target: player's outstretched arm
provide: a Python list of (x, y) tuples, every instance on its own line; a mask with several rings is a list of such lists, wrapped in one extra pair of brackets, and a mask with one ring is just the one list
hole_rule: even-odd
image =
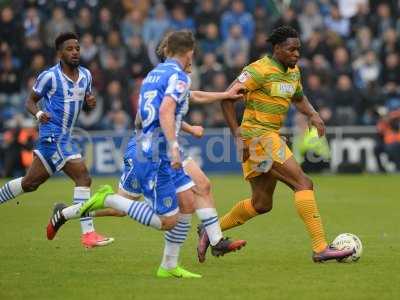
[(304, 95), (300, 97), (295, 97), (292, 99), (295, 106), (299, 111), (307, 116), (309, 120), (309, 123), (317, 128), (318, 134), (320, 137), (325, 135), (325, 125), (323, 121), (320, 117), (318, 113), (313, 107), (306, 96)]
[(180, 161), (179, 146), (175, 130), (175, 117), (176, 103), (174, 99), (170, 96), (166, 96), (163, 100), (159, 112), (159, 116), (160, 124), (169, 147), (171, 158), (171, 166), (177, 169), (182, 166)]
[(184, 121), (183, 121), (181, 125), (181, 129), (185, 132), (190, 134), (198, 138), (200, 138), (203, 136), (204, 132), (204, 128), (201, 126), (191, 125), (188, 123)]
[[(224, 117), (230, 129), (232, 134), (235, 138), (240, 136), (239, 131), (239, 125), (237, 121), (236, 114), (235, 105), (234, 101), (231, 100), (233, 99), (226, 99), (221, 101), (221, 106)], [(242, 83), (235, 79), (229, 87), (228, 86), (227, 92), (232, 91), (238, 91), (236, 92), (242, 91), (246, 89), (245, 87)]]
[(238, 100), (238, 99), (242, 98), (241, 89), (239, 85), (236, 86), (231, 88), (224, 92), (215, 92), (195, 91), (191, 91), (190, 94), (190, 100), (194, 103), (203, 104), (212, 103), (218, 101), (225, 100)]
[(27, 100), (25, 104), (26, 110), (34, 116), (39, 122), (44, 123), (48, 122), (50, 119), (50, 115), (46, 112), (41, 111), (38, 107), (37, 104), (40, 100), (42, 97), (38, 95), (34, 92), (32, 92)]

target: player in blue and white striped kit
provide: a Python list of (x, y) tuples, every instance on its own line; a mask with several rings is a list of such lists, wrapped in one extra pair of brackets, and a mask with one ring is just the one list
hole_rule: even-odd
[[(141, 90), (141, 97), (137, 119), (142, 129), (141, 133), (130, 141), (124, 156), (125, 167), (120, 182), (118, 195), (114, 195), (110, 187), (106, 187), (98, 192), (80, 210), (96, 216), (122, 216), (127, 215), (144, 225), (151, 226), (158, 229), (168, 230), (165, 235), (165, 247), (162, 263), (157, 273), (158, 277), (199, 277), (181, 268), (177, 265), (180, 247), (185, 240), (189, 229), (194, 195), (192, 188), (194, 184), (192, 180), (179, 165), (171, 168), (174, 163), (168, 155), (168, 148), (167, 139), (164, 133), (170, 130), (170, 136), (176, 140), (180, 130), (183, 116), (187, 113), (189, 102), (189, 86), (190, 80), (186, 73), (190, 73), (191, 57), (192, 48), (187, 47), (181, 52), (175, 50), (168, 56), (172, 57), (149, 73), (143, 83)], [(219, 225), (215, 208), (202, 200), (197, 199), (195, 207), (198, 216), (209, 232), (216, 255), (221, 255), (239, 249), (246, 241), (232, 241), (223, 238)], [(67, 220), (80, 216), (79, 206), (75, 205), (59, 210), (54, 214), (62, 216), (54, 227), (56, 232)], [(234, 98), (240, 96), (217, 93), (196, 91), (196, 97), (214, 101), (221, 100), (228, 96)], [(182, 45), (183, 41), (177, 42), (178, 37), (185, 37), (190, 41), (192, 37), (190, 33), (178, 32), (166, 37), (166, 41), (170, 41), (170, 48), (174, 45)], [(142, 193), (146, 202), (130, 201), (139, 199)], [(181, 214), (177, 216), (178, 206), (178, 201)], [(102, 210), (104, 207), (113, 209)], [(169, 127), (164, 124), (169, 121)], [(174, 140), (172, 145), (176, 144)]]
[[(95, 97), (91, 93), (92, 77), (89, 71), (79, 65), (80, 49), (78, 38), (74, 33), (63, 33), (55, 39), (55, 46), (60, 59), (59, 63), (41, 73), (38, 77), (26, 105), (27, 109), (39, 122), (39, 137), (34, 154), (33, 162), (25, 176), (9, 181), (0, 190), (0, 205), (26, 192), (33, 192), (54, 173), (62, 170), (75, 182), (74, 195), (74, 203), (82, 203), (90, 198), (90, 189), (91, 179), (77, 146), (72, 139), (72, 132), (80, 111), (85, 101), (89, 107), (94, 107), (96, 103)], [(106, 238), (96, 233), (93, 226), (92, 218), (81, 218), (81, 227), (82, 231), (81, 242), (86, 247), (104, 246), (112, 242), (113, 238)], [(37, 106), (41, 103), (41, 109)]]

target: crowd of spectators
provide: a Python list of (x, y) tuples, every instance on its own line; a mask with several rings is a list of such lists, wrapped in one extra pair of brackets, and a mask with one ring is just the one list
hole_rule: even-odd
[[(192, 77), (193, 89), (223, 91), (246, 64), (259, 58), (271, 50), (265, 39), (273, 28), (283, 24), (290, 25), (299, 31), (302, 42), (302, 58), (299, 63), (301, 68), (304, 90), (328, 125), (376, 125), (382, 107), (389, 111), (400, 108), (400, 6), (399, 1), (337, 0), (299, 0), (295, 1), (247, 0), (158, 1), (154, 0), (51, 0), (1, 1), (0, 14), (0, 132), (4, 131), (10, 123), (15, 124), (15, 119), (23, 121), (25, 99), (30, 92), (36, 76), (43, 70), (57, 62), (53, 44), (55, 38), (60, 32), (75, 31), (80, 36), (81, 50), (81, 63), (90, 69), (93, 75), (98, 104), (95, 110), (82, 112), (78, 126), (90, 130), (108, 129), (123, 131), (131, 127), (137, 106), (138, 94), (141, 82), (146, 74), (159, 61), (154, 51), (167, 31), (187, 28), (195, 32), (198, 42)], [(189, 121), (209, 127), (219, 127), (225, 125), (219, 105), (202, 107), (193, 106), (188, 117)], [(292, 124), (290, 116), (286, 125)]]

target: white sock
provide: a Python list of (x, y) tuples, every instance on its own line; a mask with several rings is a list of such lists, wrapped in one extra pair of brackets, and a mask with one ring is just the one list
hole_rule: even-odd
[(218, 219), (218, 215), (216, 209), (214, 208), (203, 208), (195, 210), (198, 217), (201, 221), (206, 231), (210, 241), (210, 244), (214, 246), (215, 245), (223, 238), (222, 232), (220, 226)]
[(15, 198), (24, 192), (22, 188), (21, 181), (22, 183), (22, 177), (19, 178), (15, 179), (14, 179), (5, 184), (1, 189), (0, 187), (0, 204), (2, 204), (6, 202)]
[[(88, 187), (75, 187), (74, 190), (74, 197), (73, 204), (81, 204), (86, 201), (90, 198), (90, 188)], [(84, 234), (95, 231), (94, 230), (93, 219), (90, 217), (81, 217), (80, 220), (82, 234)]]
[(75, 204), (65, 208), (62, 211), (63, 216), (68, 220), (73, 219), (79, 218), (80, 216), (80, 208), (82, 207), (83, 203), (84, 202), (76, 204)]
[(165, 233), (165, 246), (162, 259), (161, 266), (166, 269), (172, 269), (178, 266), (178, 262), (180, 249), (186, 239), (191, 226), (191, 220), (192, 214), (180, 214), (177, 224), (174, 228), (170, 230)]
[(106, 207), (114, 208), (115, 209), (126, 213), (130, 217), (140, 223), (146, 226), (150, 226), (156, 229), (161, 230), (161, 220), (151, 207), (144, 201), (140, 201), (132, 200), (116, 194), (107, 196), (104, 203)]

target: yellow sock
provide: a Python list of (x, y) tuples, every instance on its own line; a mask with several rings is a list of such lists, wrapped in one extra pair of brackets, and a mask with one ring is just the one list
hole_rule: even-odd
[(221, 231), (224, 231), (237, 226), (244, 224), (248, 220), (252, 218), (257, 215), (257, 213), (254, 208), (251, 202), (251, 199), (246, 199), (239, 202), (231, 209), (229, 213), (225, 214), (220, 220)]
[(295, 205), (298, 213), (304, 222), (312, 240), (312, 245), (313, 251), (318, 253), (324, 250), (327, 246), (323, 227), (315, 199), (313, 190), (303, 190), (295, 193)]

